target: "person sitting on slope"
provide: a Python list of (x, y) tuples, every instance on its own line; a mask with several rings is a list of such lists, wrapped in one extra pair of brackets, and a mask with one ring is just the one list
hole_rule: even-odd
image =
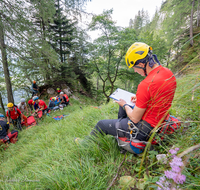
[(17, 140), (18, 135), (18, 131), (17, 130), (13, 130), (11, 133), (9, 127), (9, 122), (4, 121), (5, 119), (4, 115), (0, 113), (0, 141), (4, 143), (15, 143)]
[[(152, 47), (144, 43), (139, 42), (135, 42), (128, 50), (125, 57), (125, 60), (128, 67), (134, 69), (135, 72), (142, 76), (146, 77), (138, 86), (137, 91), (135, 95), (131, 97), (131, 102), (135, 103), (134, 108), (130, 107), (125, 100), (121, 99), (115, 102), (119, 104), (118, 119), (99, 120), (95, 127), (90, 134), (95, 136), (99, 133), (102, 134), (111, 135), (115, 137), (123, 137), (130, 138), (129, 122), (134, 126), (136, 131), (134, 138), (136, 140), (143, 141), (147, 142), (149, 138), (153, 129), (163, 123), (165, 119), (169, 116), (168, 111), (171, 107), (175, 92), (176, 88), (176, 79), (173, 73), (169, 69), (162, 66), (158, 60), (156, 55), (153, 55), (152, 51)], [(118, 134), (117, 135), (117, 131), (125, 131)]]
[(32, 114), (34, 102), (33, 99), (30, 99), (28, 102), (29, 107), (31, 111), (31, 115)]
[(49, 110), (49, 109), (46, 104), (43, 100), (40, 100), (38, 96), (34, 96), (33, 99), (34, 103), (35, 101), (34, 108), (37, 114), (38, 111), (42, 111), (44, 116), (46, 114), (47, 114)]
[(67, 95), (65, 95), (65, 97), (63, 92), (60, 92), (60, 97), (61, 103), (59, 103), (63, 106), (67, 106), (69, 103), (69, 99)]
[(53, 109), (56, 105), (55, 103), (56, 97), (52, 97), (49, 103), (48, 107), (49, 109)]
[(25, 113), (25, 110), (28, 116), (28, 109), (26, 105), (25, 99), (23, 98), (22, 98), (20, 103), (17, 105), (23, 116), (23, 117), (25, 124), (26, 128), (28, 126), (27, 122), (27, 118), (24, 113)]

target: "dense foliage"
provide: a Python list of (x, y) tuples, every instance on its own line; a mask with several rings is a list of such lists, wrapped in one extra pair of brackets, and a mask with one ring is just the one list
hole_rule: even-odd
[[(77, 0), (72, 1), (56, 0), (29, 0), (31, 1), (21, 0), (10, 2), (4, 0), (1, 1), (0, 16), (1, 32), (1, 46), (3, 69), (0, 74), (5, 77), (6, 84), (3, 88), (7, 87), (8, 100), (13, 101), (12, 89), (19, 88), (24, 89), (28, 92), (32, 80), (37, 80), (40, 86), (45, 85), (50, 86), (62, 83), (66, 84), (74, 90), (80, 90), (89, 96), (94, 97), (98, 100), (109, 101), (109, 95), (114, 91), (117, 86), (135, 92), (137, 85), (141, 79), (134, 75), (132, 71), (126, 69), (124, 58), (125, 54), (129, 46), (136, 41), (145, 42), (153, 47), (153, 53), (157, 55), (160, 62), (175, 71), (179, 68), (178, 64), (181, 62), (182, 67), (197, 56), (198, 48), (193, 49), (192, 56), (186, 56), (181, 53), (187, 46), (194, 47), (198, 46), (197, 40), (200, 15), (198, 1), (192, 0), (169, 0), (163, 1), (161, 8), (156, 10), (154, 17), (150, 20), (148, 11), (143, 10), (139, 10), (137, 14), (130, 19), (129, 25), (125, 28), (119, 27), (112, 19), (112, 10), (108, 10), (98, 15), (93, 15), (92, 19), (87, 28), (83, 28), (82, 18), (88, 14), (82, 11), (86, 0), (81, 1)], [(87, 30), (100, 32), (99, 37), (92, 42), (90, 42)], [(188, 58), (182, 61), (183, 56)]]

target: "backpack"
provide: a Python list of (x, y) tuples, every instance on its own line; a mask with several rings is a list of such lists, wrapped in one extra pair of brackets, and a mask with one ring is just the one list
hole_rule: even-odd
[[(20, 115), (17, 110), (18, 107), (15, 105), (14, 106), (15, 112), (16, 112)], [(10, 110), (8, 110), (8, 115), (10, 118)]]
[[(181, 124), (180, 120), (177, 118), (171, 115), (167, 115), (169, 116), (165, 119), (165, 122), (161, 125), (162, 126), (158, 128), (157, 133), (159, 137), (160, 135), (160, 140), (164, 140), (165, 136), (165, 134), (169, 135), (173, 133), (180, 128)], [(151, 144), (156, 145), (154, 144), (158, 144), (159, 140), (155, 137), (154, 137)]]
[(67, 95), (66, 94), (62, 95), (65, 97), (67, 102), (69, 101), (69, 99)]
[[(122, 130), (117, 127), (117, 126), (119, 123), (117, 121), (116, 126), (117, 132), (117, 137), (116, 137), (118, 144), (119, 147), (121, 147), (131, 153), (135, 154), (139, 154), (143, 152), (148, 142), (144, 141), (141, 141), (137, 139), (135, 139), (136, 135), (133, 133)], [(161, 137), (160, 139), (162, 140), (164, 139), (164, 135), (167, 134), (167, 135), (171, 134), (180, 128), (181, 125), (180, 120), (173, 116), (169, 115), (168, 116), (167, 118), (166, 118), (164, 123), (159, 128), (156, 133), (162, 136)], [(118, 134), (121, 132), (126, 133), (130, 135), (130, 137), (129, 138), (123, 137), (119, 137), (119, 135)], [(158, 140), (154, 137), (151, 143), (153, 145), (158, 144)]]

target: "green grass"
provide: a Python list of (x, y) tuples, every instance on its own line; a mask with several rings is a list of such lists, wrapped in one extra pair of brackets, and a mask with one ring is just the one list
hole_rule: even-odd
[[(125, 156), (121, 154), (114, 138), (110, 136), (100, 137), (93, 141), (84, 140), (77, 145), (74, 141), (75, 136), (83, 139), (88, 136), (90, 132), (98, 121), (102, 119), (117, 119), (118, 105), (112, 102), (106, 105), (101, 105), (98, 110), (95, 106), (97, 106), (93, 100), (80, 96), (80, 100), (70, 99), (72, 106), (68, 106), (61, 111), (51, 112), (49, 117), (47, 116), (39, 122), (39, 125), (35, 126), (30, 129), (19, 132), (19, 141), (15, 144), (10, 144), (6, 151), (1, 150), (0, 169), (0, 188), (9, 190), (16, 189), (22, 190), (23, 189), (78, 189), (76, 190), (85, 189), (106, 189), (116, 174), (119, 165)], [(194, 145), (200, 143), (199, 116), (200, 91), (199, 87), (195, 88), (193, 102), (192, 99), (193, 93), (190, 88), (199, 83), (198, 74), (191, 74), (178, 79), (177, 78), (178, 86), (171, 112), (172, 115), (181, 117), (183, 122), (181, 129), (168, 138), (167, 136), (167, 142), (162, 142), (161, 146), (155, 146), (154, 150), (148, 152), (147, 158), (144, 162), (140, 178), (147, 189), (156, 189), (155, 183), (169, 166), (165, 165), (158, 165), (155, 156), (159, 153), (167, 153), (172, 146), (179, 147), (181, 152)], [(186, 176), (186, 182), (181, 189), (198, 189), (200, 185), (199, 149), (189, 154), (190, 158), (183, 172)], [(127, 152), (126, 159), (119, 172), (119, 176), (111, 189), (123, 189), (119, 184), (119, 177), (126, 175), (134, 176), (139, 179), (138, 173), (140, 169), (141, 158), (135, 156)], [(59, 121), (55, 121), (52, 117), (63, 114), (70, 115)]]

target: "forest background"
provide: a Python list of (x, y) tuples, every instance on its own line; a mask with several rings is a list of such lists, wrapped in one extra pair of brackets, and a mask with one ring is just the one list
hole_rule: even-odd
[[(29, 94), (32, 81), (36, 79), (41, 91), (45, 88), (52, 87), (57, 87), (62, 84), (69, 86), (71, 90), (81, 92), (94, 99), (100, 104), (104, 102), (109, 102), (109, 95), (118, 87), (135, 93), (138, 83), (143, 79), (132, 71), (127, 69), (124, 58), (126, 52), (129, 46), (136, 41), (145, 42), (153, 47), (153, 53), (157, 54), (158, 58), (163, 65), (172, 69), (175, 73), (190, 62), (199, 60), (198, 55), (198, 50), (193, 48), (198, 47), (199, 13), (199, 1), (183, 0), (185, 1), (173, 0), (163, 1), (160, 10), (157, 9), (151, 21), (148, 12), (143, 10), (138, 11), (134, 18), (130, 18), (129, 27), (118, 27), (112, 19), (112, 14), (113, 10), (105, 10), (102, 14), (94, 15), (84, 12), (84, 5), (88, 2), (76, 0), (71, 1), (63, 0), (18, 0), (14, 1), (0, 0), (0, 39), (1, 57), (0, 68), (1, 96), (5, 99), (7, 96), (8, 102), (14, 102), (13, 93), (16, 89), (24, 90)], [(91, 41), (87, 31), (98, 31), (102, 34), (92, 42)], [(87, 24), (87, 28), (83, 27), (84, 22), (83, 18), (90, 18), (91, 22)], [(193, 50), (190, 56), (185, 56), (189, 49)]]

